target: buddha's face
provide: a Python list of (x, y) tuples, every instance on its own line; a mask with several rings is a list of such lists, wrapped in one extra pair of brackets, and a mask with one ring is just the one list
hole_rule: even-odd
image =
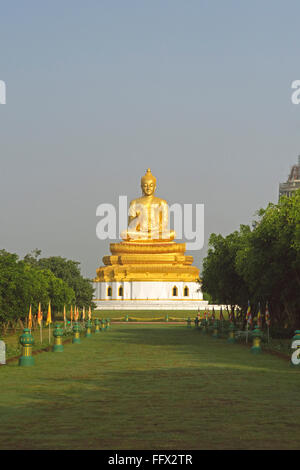
[(142, 182), (141, 186), (143, 194), (146, 196), (150, 196), (154, 194), (156, 187), (155, 182), (152, 180), (147, 180), (143, 182)]

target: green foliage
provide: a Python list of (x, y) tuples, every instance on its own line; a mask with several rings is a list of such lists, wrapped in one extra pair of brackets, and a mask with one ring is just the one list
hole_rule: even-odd
[(214, 303), (212, 296), (208, 293), (207, 292), (203, 292), (203, 300), (208, 301), (210, 303)]
[(64, 280), (58, 278), (48, 269), (42, 269), (34, 265), (19, 259), (17, 255), (1, 250), (0, 253), (0, 322), (15, 321), (19, 319), (24, 320), (28, 315), (29, 306), (31, 303), (33, 314), (37, 311), (38, 303), (41, 302), (42, 310), (46, 311), (49, 301), (51, 302), (53, 313), (63, 309), (63, 305), (70, 305), (75, 300), (75, 293)]
[(39, 250), (35, 250), (30, 254), (26, 255), (24, 259), (27, 263), (38, 268), (50, 270), (56, 277), (64, 281), (71, 288), (72, 288), (75, 294), (75, 303), (80, 308), (84, 307), (88, 308), (89, 306), (94, 307), (92, 300), (94, 290), (91, 281), (82, 276), (79, 267), (80, 263), (72, 260), (68, 260), (62, 257), (56, 256), (57, 257), (42, 258), (38, 259), (41, 253)]
[(293, 338), (294, 334), (294, 328), (288, 327), (290, 328), (283, 328), (274, 324), (276, 325), (271, 325), (270, 330), (270, 337), (273, 339), (285, 339), (289, 340), (289, 346), (291, 343), (291, 339)]
[(243, 305), (248, 296), (247, 286), (241, 276), (236, 272), (235, 261), (237, 253), (243, 242), (243, 233), (248, 231), (248, 227), (242, 227), (242, 233), (236, 232), (224, 237), (221, 235), (211, 234), (209, 241), (209, 248), (207, 257), (203, 260), (203, 273), (202, 278), (203, 286), (203, 290), (209, 294), (217, 303), (231, 305), (239, 304)]
[(209, 241), (209, 250), (203, 264), (203, 289), (212, 295), (217, 301), (229, 304), (235, 303), (245, 309), (248, 298), (255, 307), (260, 300), (263, 308), (268, 300), (272, 319), (279, 325), (293, 327), (299, 325), (300, 319), (300, 191), (297, 191), (292, 198), (282, 197), (277, 205), (269, 204), (267, 208), (259, 210), (252, 229), (248, 226), (241, 226), (240, 231), (232, 233), (226, 237), (219, 235), (212, 234)]

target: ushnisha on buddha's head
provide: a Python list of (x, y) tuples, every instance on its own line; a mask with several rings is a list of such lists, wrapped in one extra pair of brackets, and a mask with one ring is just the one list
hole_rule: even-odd
[(150, 168), (148, 168), (146, 173), (141, 179), (141, 187), (142, 191), (145, 196), (152, 196), (154, 193), (156, 189), (156, 179), (152, 174)]

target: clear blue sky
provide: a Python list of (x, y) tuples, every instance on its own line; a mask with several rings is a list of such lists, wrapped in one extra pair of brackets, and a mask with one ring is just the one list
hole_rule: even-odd
[[(228, 233), (251, 220), (256, 210), (271, 201), (277, 202), (279, 182), (285, 179), (300, 150), (300, 107), (291, 103), (291, 82), (300, 78), (299, 55), (299, 25), (300, 5), (299, 1), (200, 1), (156, 0), (18, 1), (0, 2), (0, 79), (7, 83), (7, 105), (0, 105), (1, 170), (0, 175), (0, 247), (23, 255), (38, 246), (46, 256), (57, 254), (81, 261), (84, 273), (92, 277), (104, 254), (108, 253), (110, 243), (98, 241), (95, 234), (97, 205), (102, 202), (116, 202), (119, 194), (127, 194), (130, 199), (139, 195), (139, 180), (149, 166), (158, 179), (158, 195), (171, 202), (204, 203), (206, 242), (211, 232)], [(198, 265), (205, 254), (205, 250), (193, 254)]]

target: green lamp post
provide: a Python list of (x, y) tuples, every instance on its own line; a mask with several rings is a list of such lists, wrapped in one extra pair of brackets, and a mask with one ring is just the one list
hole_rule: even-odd
[(109, 330), (110, 328), (110, 320), (108, 317), (106, 320), (106, 329)]
[(63, 332), (63, 331), (60, 325), (58, 324), (56, 324), (53, 332), (54, 340), (54, 344), (52, 350), (54, 352), (62, 352), (64, 351), (64, 347), (62, 342)]
[(169, 322), (169, 319), (168, 314), (166, 314), (165, 319), (166, 322)]
[(98, 319), (95, 319), (95, 333), (100, 333), (100, 323)]
[(32, 347), (34, 343), (34, 339), (30, 332), (30, 329), (26, 328), (25, 328), (22, 335), (20, 336), (19, 341), (22, 346), (22, 355), (19, 360), (19, 366), (30, 366), (34, 365), (34, 359), (32, 356)]
[(260, 353), (261, 351), (261, 343), (262, 333), (258, 326), (256, 325), (254, 330), (252, 332), (253, 344), (251, 348), (251, 352), (255, 354)]
[(92, 335), (92, 324), (91, 320), (88, 320), (86, 323), (86, 331), (85, 336), (87, 337), (91, 337)]
[(129, 320), (128, 313), (125, 317), (125, 321), (128, 322)]
[(75, 322), (73, 326), (73, 336), (72, 343), (79, 344), (81, 343), (80, 336), (80, 327), (78, 323), (79, 322)]
[(227, 342), (233, 344), (231, 343), (235, 343), (236, 339), (235, 338), (235, 325), (232, 323), (230, 323), (229, 330), (229, 335), (227, 341)]
[(101, 322), (101, 331), (105, 331), (106, 329), (106, 323), (105, 319), (102, 319)]

